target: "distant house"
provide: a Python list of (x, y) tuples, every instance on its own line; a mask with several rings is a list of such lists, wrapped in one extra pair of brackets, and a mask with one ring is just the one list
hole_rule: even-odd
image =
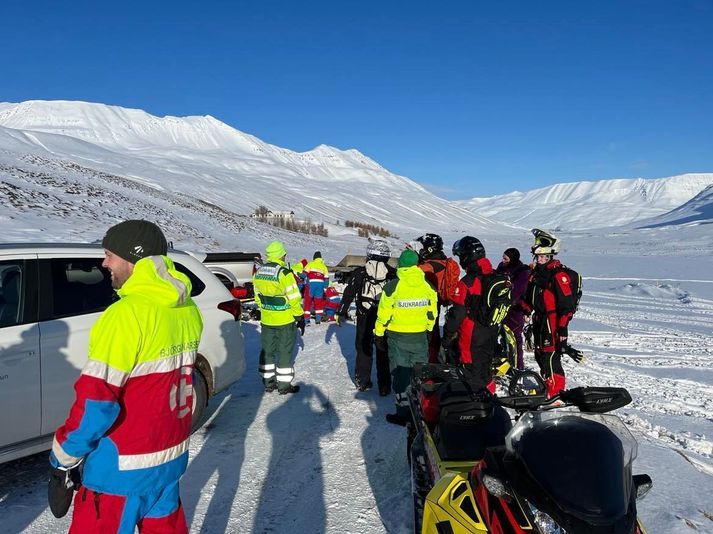
[(265, 219), (294, 219), (295, 214), (293, 210), (287, 211), (258, 210), (255, 210), (260, 212), (250, 214), (250, 218)]

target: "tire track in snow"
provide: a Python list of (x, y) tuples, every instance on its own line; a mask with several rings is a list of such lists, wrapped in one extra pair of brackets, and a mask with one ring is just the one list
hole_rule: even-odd
[[(590, 292), (576, 317), (604, 325), (606, 329), (576, 331), (576, 318), (571, 327), (572, 343), (587, 351), (587, 359), (583, 365), (568, 368), (568, 375), (578, 383), (628, 388), (634, 401), (623, 410), (622, 418), (633, 431), (645, 439), (673, 450), (682, 456), (698, 471), (713, 477), (713, 374), (709, 373), (713, 359), (713, 335), (690, 331), (694, 325), (710, 332), (713, 328), (713, 301), (696, 298), (687, 303), (646, 296), (599, 292)], [(698, 419), (695, 431), (675, 430), (682, 417)]]

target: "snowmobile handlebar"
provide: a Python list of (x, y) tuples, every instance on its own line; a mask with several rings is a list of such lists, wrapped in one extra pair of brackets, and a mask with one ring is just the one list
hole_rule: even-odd
[(580, 387), (564, 390), (549, 399), (546, 394), (546, 385), (543, 380), (538, 374), (531, 371), (519, 371), (514, 374), (508, 389), (508, 396), (502, 397), (494, 397), (494, 401), (501, 406), (513, 409), (518, 412), (552, 409), (567, 406), (576, 406), (581, 412), (590, 413), (605, 413), (622, 407), (630, 403), (632, 399), (629, 393), (625, 388), (611, 387)]

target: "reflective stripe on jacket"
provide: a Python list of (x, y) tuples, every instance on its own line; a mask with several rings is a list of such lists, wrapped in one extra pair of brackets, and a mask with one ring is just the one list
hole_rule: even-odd
[(255, 300), (261, 311), (261, 323), (270, 326), (282, 326), (294, 322), (296, 316), (303, 316), (303, 309), (301, 303), (301, 295), (293, 274), (281, 260), (271, 260), (260, 267), (253, 277), (253, 282), (255, 294)]
[(378, 336), (382, 336), (386, 330), (405, 333), (412, 333), (428, 331), (432, 329), (437, 316), (437, 302), (438, 298), (436, 292), (425, 279), (424, 272), (417, 266), (398, 268), (397, 273), (397, 279), (389, 282), (385, 285), (379, 301), (378, 311), (374, 333)]
[(132, 274), (117, 292), (120, 299), (104, 311), (90, 331), (88, 360), (75, 384), (76, 400), (64, 425), (56, 431), (51, 457), (53, 465), (71, 466), (85, 457), (83, 484), (92, 490), (119, 495), (145, 495), (178, 480), (186, 468), (192, 411), (192, 372), (203, 326), (200, 312), (190, 297), (191, 283), (187, 276), (175, 270), (173, 262), (165, 256), (152, 256), (137, 261)]

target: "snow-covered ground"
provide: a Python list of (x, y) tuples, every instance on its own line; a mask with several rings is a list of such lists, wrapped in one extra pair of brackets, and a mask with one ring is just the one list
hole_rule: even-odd
[[(95, 241), (110, 225), (127, 218), (148, 217), (160, 224), (177, 247), (192, 250), (261, 250), (270, 239), (284, 239), (292, 261), (321, 250), (328, 264), (334, 264), (347, 252), (362, 253), (367, 242), (352, 229), (328, 221), (350, 217), (383, 225), (401, 236), (389, 240), (396, 253), (409, 240), (428, 231), (441, 233), (447, 246), (466, 232), (481, 238), (494, 264), (504, 249), (516, 245), (525, 255), (532, 238), (527, 229), (500, 224), (436, 198), (409, 180), (392, 174), (358, 153), (322, 147), (301, 155), (271, 146), (209, 118), (161, 119), (130, 110), (63, 105), (48, 115), (29, 113), (45, 104), (0, 107), (0, 213), (4, 241)], [(622, 385), (630, 390), (634, 403), (617, 411), (640, 442), (635, 471), (650, 473), (655, 487), (638, 508), (650, 534), (713, 532), (713, 237), (709, 190), (672, 197), (688, 204), (637, 226), (638, 219), (623, 227), (591, 230), (609, 216), (614, 222), (627, 204), (605, 203), (590, 208), (593, 223), (576, 232), (562, 232), (562, 260), (585, 276), (583, 303), (571, 326), (571, 342), (588, 353), (584, 364), (565, 363), (570, 385)], [(393, 410), (393, 400), (370, 392), (356, 393), (350, 377), (354, 364), (354, 325), (309, 327), (295, 357), (300, 392), (292, 396), (264, 395), (256, 372), (260, 325), (244, 322), (249, 368), (244, 378), (210, 402), (208, 421), (192, 438), (190, 466), (182, 482), (182, 495), (192, 532), (279, 533), (402, 533), (410, 530), (411, 503), (404, 430), (385, 423), (384, 415)], [(70, 519), (54, 520), (46, 505), (47, 454), (40, 454), (0, 466), (0, 532), (66, 532)], [(331, 233), (327, 238), (287, 232), (245, 217), (259, 203), (273, 199), (277, 208), (289, 207), (314, 218), (324, 216)], [(636, 215), (655, 215), (673, 207), (663, 197), (659, 208)]]
[[(259, 325), (247, 322), (243, 326), (247, 342), (248, 372), (244, 378), (211, 402), (210, 419), (193, 437), (190, 466), (182, 481), (182, 495), (192, 532), (408, 533), (411, 516), (404, 430), (386, 423), (383, 415), (393, 410), (392, 399), (379, 397), (375, 392), (356, 393), (350, 378), (354, 363), (353, 324), (308, 327), (297, 354), (296, 373), (302, 388), (295, 396), (264, 395), (256, 370), (259, 347)], [(639, 507), (650, 534), (713, 532), (713, 279), (709, 257), (697, 281), (588, 276), (585, 280), (585, 297), (572, 327), (572, 343), (587, 352), (584, 364), (564, 363), (571, 385), (625, 386), (631, 393), (634, 403), (618, 411), (640, 444), (634, 472), (648, 472), (654, 480), (654, 488)], [(46, 507), (46, 454), (6, 464), (0, 470), (0, 510), (4, 532), (65, 532), (69, 519), (55, 520)]]

